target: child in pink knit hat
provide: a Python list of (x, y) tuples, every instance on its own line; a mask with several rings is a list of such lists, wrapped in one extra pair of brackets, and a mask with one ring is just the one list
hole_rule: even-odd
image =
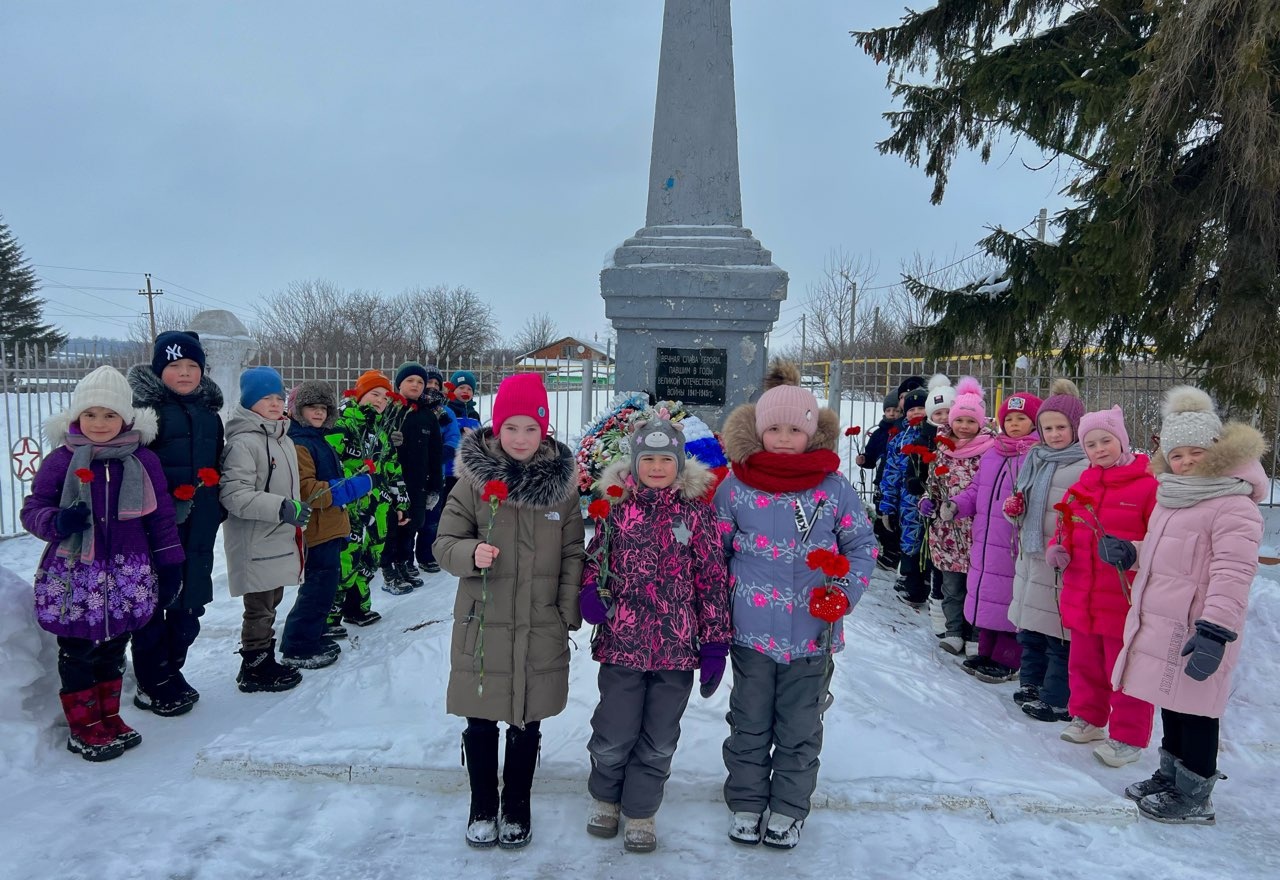
[(1150, 473), (1148, 456), (1131, 452), (1122, 409), (1117, 406), (1081, 417), (1078, 435), (1090, 465), (1067, 492), (1056, 532), (1044, 555), (1047, 563), (1061, 572), (1061, 621), (1070, 632), (1071, 645), (1068, 663), (1070, 694), (1068, 709), (1074, 719), (1060, 735), (1064, 740), (1080, 744), (1104, 740), (1093, 752), (1107, 766), (1119, 767), (1138, 760), (1151, 737), (1154, 706), (1112, 688), (1112, 670), (1122, 649), (1125, 618), (1129, 610), (1136, 553), (1132, 543), (1144, 539), (1156, 500), (1157, 479)]
[[(548, 435), (547, 391), (537, 374), (516, 374), (501, 382), (493, 407), (493, 425), (464, 435), (454, 464), (457, 481), (446, 502), (432, 550), (441, 567), (460, 578), (454, 608), (446, 712), (467, 718), (463, 746), (472, 799), (464, 840), (472, 847), (520, 848), (531, 842), (531, 790), (539, 750), (541, 721), (559, 714), (567, 704), (569, 677), (569, 632), (580, 628), (579, 588), (584, 561), (584, 525), (577, 493), (577, 466), (572, 450)], [(501, 796), (498, 787), (499, 722), (506, 722)]]

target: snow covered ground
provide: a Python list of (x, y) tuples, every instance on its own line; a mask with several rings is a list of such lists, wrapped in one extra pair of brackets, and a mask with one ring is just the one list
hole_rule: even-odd
[(53, 642), (31, 623), (29, 578), (42, 547), (27, 536), (0, 543), (0, 650), (0, 762), (5, 819), (0, 825), (0, 878), (231, 878), (582, 877), (851, 876), (874, 878), (1099, 876), (1242, 880), (1278, 876), (1280, 756), (1280, 570), (1264, 569), (1255, 584), (1249, 627), (1224, 734), (1216, 828), (1175, 828), (1140, 820), (1121, 789), (1154, 769), (1154, 748), (1139, 765), (1115, 771), (1055, 736), (1059, 727), (1028, 720), (1010, 701), (1014, 687), (978, 684), (935, 648), (926, 617), (894, 602), (888, 579), (880, 575), (851, 620), (850, 649), (838, 659), (817, 801), (798, 850), (790, 853), (738, 848), (725, 839), (727, 812), (719, 797), (728, 680), (711, 700), (692, 699), (659, 824), (661, 848), (653, 855), (624, 854), (620, 840), (600, 841), (585, 834), (587, 741), (596, 685), (585, 632), (576, 633), (569, 708), (544, 724), (543, 756), (535, 791), (535, 840), (524, 852), (472, 851), (461, 842), (468, 800), (458, 751), (461, 724), (442, 710), (454, 580), (440, 573), (408, 597), (374, 592), (384, 621), (354, 635), (336, 666), (312, 672), (290, 693), (243, 695), (234, 686), (240, 603), (227, 598), (225, 565), (215, 571), (216, 595), (187, 669), (204, 698), (187, 716), (166, 720), (126, 707), (123, 714), (144, 734), (142, 746), (109, 764), (91, 765), (66, 752), (56, 706)]

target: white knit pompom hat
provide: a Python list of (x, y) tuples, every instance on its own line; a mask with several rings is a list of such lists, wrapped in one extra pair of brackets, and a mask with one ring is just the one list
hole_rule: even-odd
[(949, 409), (953, 406), (957, 392), (951, 381), (945, 374), (937, 373), (929, 380), (925, 406), (926, 418), (931, 420), (935, 412), (940, 409)]
[(1159, 440), (1161, 448), (1167, 452), (1183, 446), (1209, 449), (1218, 441), (1223, 429), (1222, 422), (1214, 410), (1212, 401), (1208, 394), (1198, 388), (1183, 385), (1172, 388), (1166, 394), (1162, 409), (1164, 416)]

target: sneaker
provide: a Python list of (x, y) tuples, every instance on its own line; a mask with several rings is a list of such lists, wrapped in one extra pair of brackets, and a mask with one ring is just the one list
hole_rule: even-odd
[[(403, 570), (404, 572), (410, 580), (420, 580), (421, 570), (411, 561), (409, 562), (403, 563)], [(421, 584), (416, 585), (420, 586)]]
[(729, 836), (730, 840), (739, 844), (753, 846), (761, 842), (761, 835), (762, 813), (739, 811), (732, 814)]
[(404, 582), (414, 589), (423, 586), (424, 582), (415, 568), (412, 575), (409, 570), (409, 566), (405, 563), (397, 563), (394, 567), (400, 578)]
[(346, 628), (340, 624), (328, 624), (324, 633), (325, 637), (331, 639), (344, 639), (348, 637), (348, 632)]
[(1071, 722), (1060, 734), (1061, 739), (1072, 743), (1083, 744), (1100, 740), (1106, 739), (1106, 734), (1103, 728), (1092, 725), (1080, 717), (1076, 717)]
[(950, 654), (955, 655), (959, 655), (963, 653), (964, 649), (964, 640), (958, 636), (952, 636), (948, 635), (943, 637), (939, 642), (940, 648)]
[(424, 563), (422, 569), (425, 572), (430, 574), (439, 573), (441, 569), (440, 565), (433, 560)]
[(310, 669), (317, 669), (326, 667), (335, 663), (341, 653), (341, 648), (336, 642), (330, 639), (325, 639), (320, 645), (310, 652), (297, 653), (283, 652), (280, 661), (283, 665), (293, 668)]
[(1017, 691), (1013, 696), (1013, 701), (1020, 706), (1039, 699), (1039, 686), (1024, 683), (1019, 686)]
[(798, 843), (803, 820), (798, 820), (781, 813), (772, 812), (765, 830), (763, 842), (768, 847), (780, 849), (791, 849), (796, 847)]
[(625, 818), (624, 848), (626, 851), (643, 853), (652, 852), (657, 848), (655, 821), (653, 817), (647, 818)]
[(344, 615), (343, 621), (359, 627), (365, 627), (376, 623), (382, 619), (380, 613), (371, 611), (362, 611), (352, 615)]
[(979, 664), (974, 673), (975, 678), (985, 683), (1003, 683), (1016, 680), (1019, 676), (1019, 670), (1011, 668), (992, 660), (987, 659), (985, 664)]
[(1093, 754), (1103, 763), (1112, 767), (1120, 767), (1136, 761), (1140, 759), (1143, 751), (1141, 748), (1123, 743), (1109, 737), (1105, 742), (1095, 748)]
[(1032, 718), (1044, 722), (1054, 722), (1069, 721), (1071, 717), (1069, 711), (1064, 707), (1054, 707), (1039, 699), (1034, 699), (1022, 704), (1021, 709), (1023, 713)]
[(587, 830), (590, 835), (607, 839), (611, 839), (617, 836), (619, 828), (620, 805), (593, 799), (589, 809), (587, 824)]
[(907, 582), (905, 577), (899, 576), (894, 585), (894, 590), (899, 593), (906, 593), (908, 590)]

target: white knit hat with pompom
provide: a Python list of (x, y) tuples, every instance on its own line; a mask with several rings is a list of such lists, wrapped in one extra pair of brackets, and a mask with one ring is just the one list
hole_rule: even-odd
[(1185, 446), (1208, 449), (1216, 443), (1223, 430), (1222, 422), (1216, 413), (1211, 399), (1207, 393), (1194, 386), (1176, 386), (1166, 393), (1162, 409), (1164, 417), (1160, 435), (1160, 447), (1167, 452)]
[(926, 418), (931, 420), (935, 412), (940, 409), (951, 409), (957, 393), (950, 380), (945, 374), (937, 373), (929, 380), (925, 407), (926, 413)]

